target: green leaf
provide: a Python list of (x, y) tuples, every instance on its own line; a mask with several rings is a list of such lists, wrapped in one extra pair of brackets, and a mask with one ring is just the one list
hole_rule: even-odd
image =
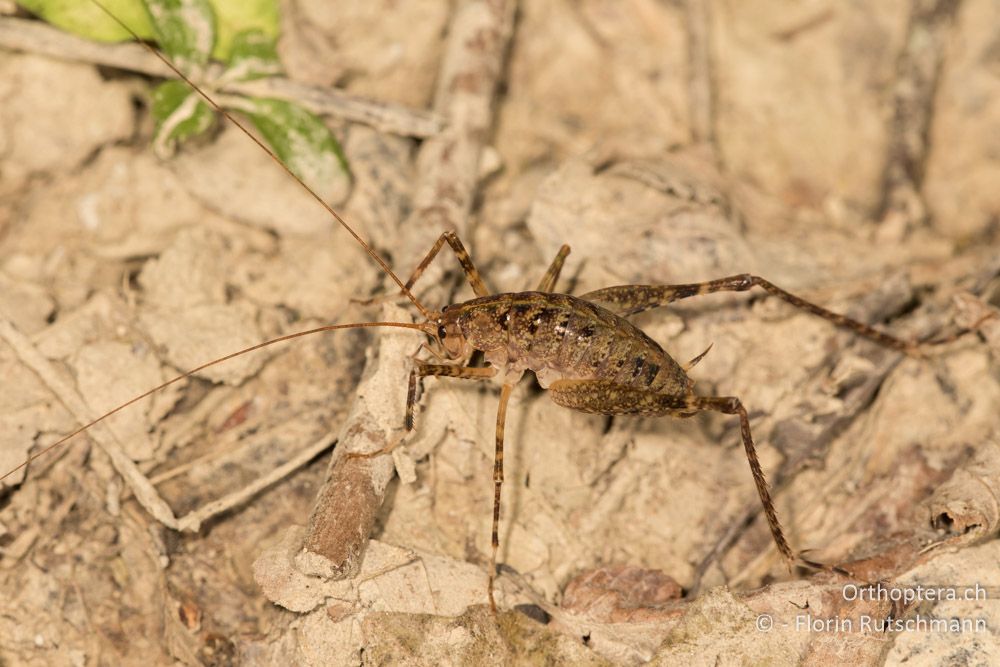
[(223, 62), (229, 62), (234, 48), (233, 43), (240, 33), (255, 30), (259, 31), (276, 43), (280, 30), (280, 16), (278, 0), (212, 0), (218, 19), (218, 31), (217, 44), (214, 57)]
[(153, 144), (161, 154), (171, 152), (176, 143), (202, 134), (212, 126), (215, 116), (211, 107), (181, 81), (167, 81), (156, 87), (153, 92), (151, 112), (156, 122), (157, 127)]
[(158, 44), (173, 62), (185, 71), (204, 66), (212, 55), (216, 42), (215, 12), (207, 0), (144, 0)]
[(280, 74), (282, 70), (277, 53), (275, 40), (260, 30), (254, 29), (240, 32), (235, 36), (232, 43), (232, 50), (226, 77), (232, 76), (238, 80), (250, 80)]
[(297, 105), (282, 100), (250, 98), (247, 105), (240, 109), (247, 113), (264, 138), (286, 165), (297, 175), (316, 189), (324, 189), (335, 180), (350, 176), (349, 168), (342, 148), (319, 117)]
[[(275, 42), (280, 32), (280, 14), (277, 0), (202, 0), (196, 4), (203, 4), (213, 8), (215, 34), (213, 40), (212, 57), (223, 62), (229, 61), (234, 48), (234, 42), (240, 33), (255, 30), (259, 31)], [(131, 39), (131, 35), (89, 0), (19, 0), (19, 4), (55, 26), (84, 37), (101, 41), (122, 41)], [(109, 10), (144, 39), (156, 39), (164, 50), (170, 52), (160, 33), (154, 30), (151, 23), (152, 10), (145, 5), (180, 5), (183, 0), (148, 0), (100, 0)], [(181, 23), (189, 29), (194, 27), (190, 18), (186, 18)]]
[[(59, 28), (80, 36), (98, 41), (113, 42), (133, 39), (130, 34), (96, 5), (90, 1), (72, 0), (18, 0), (21, 6)], [(153, 34), (148, 15), (140, 0), (101, 0), (105, 7), (144, 39), (152, 38)]]

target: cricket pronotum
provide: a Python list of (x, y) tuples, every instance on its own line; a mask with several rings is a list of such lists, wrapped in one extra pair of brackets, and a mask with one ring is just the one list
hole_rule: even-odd
[[(627, 319), (631, 315), (686, 298), (718, 292), (744, 291), (758, 287), (794, 306), (889, 348), (916, 355), (921, 347), (797, 297), (761, 277), (742, 274), (699, 283), (667, 285), (625, 285), (605, 288), (574, 297), (555, 290), (569, 247), (563, 245), (534, 291), (490, 294), (461, 240), (452, 232), (444, 231), (404, 283), (389, 266), (334, 209), (293, 173), (237, 119), (230, 115), (171, 63), (154, 51), (174, 72), (269, 155), (350, 234), (415, 307), (423, 319), (419, 322), (364, 322), (324, 326), (272, 339), (205, 363), (127, 401), (77, 429), (4, 474), (2, 480), (36, 458), (136, 402), (199, 371), (267, 346), (315, 333), (352, 328), (391, 327), (411, 329), (424, 333), (432, 358), (417, 359), (410, 374), (406, 405), (405, 429), (414, 429), (414, 409), (422, 380), (427, 376), (498, 381), (501, 386), (495, 425), (494, 492), (487, 594), (491, 609), (495, 610), (494, 589), (499, 541), (500, 499), (504, 478), (503, 455), (507, 405), (513, 389), (526, 370), (531, 370), (556, 404), (583, 412), (611, 415), (638, 415), (686, 418), (707, 410), (738, 417), (743, 446), (772, 537), (786, 562), (820, 566), (799, 556), (784, 537), (754, 445), (748, 413), (740, 397), (698, 395), (688, 374), (708, 350), (682, 365), (676, 362), (664, 349)], [(477, 298), (435, 310), (420, 302), (412, 288), (446, 243), (457, 258)], [(468, 361), (477, 350), (483, 354), (484, 366), (468, 366)], [(387, 449), (364, 456), (386, 455)]]

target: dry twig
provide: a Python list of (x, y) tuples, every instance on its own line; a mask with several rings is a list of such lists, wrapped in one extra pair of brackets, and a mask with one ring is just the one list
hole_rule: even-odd
[[(239, 94), (281, 99), (295, 102), (315, 113), (337, 117), (349, 121), (367, 124), (383, 132), (416, 137), (430, 137), (440, 131), (442, 124), (439, 116), (426, 111), (411, 109), (399, 104), (374, 101), (334, 90), (301, 84), (282, 77), (270, 77), (254, 81), (228, 82), (220, 87), (219, 93)], [(41, 22), (9, 17), (0, 17), (0, 47), (24, 52), (44, 55), (73, 62), (84, 62), (138, 72), (157, 77), (172, 78), (173, 74), (165, 65), (143, 47), (136, 43), (106, 44), (98, 43), (63, 32)]]

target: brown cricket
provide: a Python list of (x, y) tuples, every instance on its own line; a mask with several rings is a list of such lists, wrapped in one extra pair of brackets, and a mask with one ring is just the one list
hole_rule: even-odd
[[(430, 376), (499, 381), (501, 385), (495, 432), (494, 491), (490, 562), (487, 593), (491, 610), (496, 611), (494, 596), (503, 467), (504, 428), (508, 401), (513, 389), (526, 370), (531, 370), (556, 404), (587, 413), (687, 418), (705, 410), (738, 416), (743, 445), (771, 534), (786, 562), (822, 567), (797, 555), (784, 537), (754, 445), (747, 411), (738, 396), (698, 396), (688, 372), (709, 350), (682, 366), (626, 317), (682, 299), (717, 292), (739, 292), (758, 287), (790, 304), (883, 345), (908, 354), (919, 354), (920, 344), (905, 341), (793, 295), (761, 277), (743, 274), (700, 283), (668, 285), (627, 285), (605, 288), (577, 296), (554, 292), (570, 247), (563, 245), (534, 291), (490, 294), (460, 239), (450, 230), (443, 233), (404, 284), (383, 260), (343, 219), (248, 130), (157, 51), (146, 46), (217, 110), (266, 152), (350, 233), (422, 314), (423, 322), (371, 322), (331, 325), (282, 336), (227, 355), (186, 372), (122, 404), (28, 458), (23, 464), (3, 475), (2, 480), (31, 461), (141, 399), (203, 369), (272, 344), (324, 331), (365, 327), (394, 327), (420, 330), (430, 339), (427, 348), (437, 360), (417, 359), (409, 379), (405, 426), (410, 431), (421, 379)], [(456, 255), (477, 298), (434, 311), (423, 306), (411, 289), (446, 243)], [(482, 353), (486, 366), (466, 365), (474, 350)], [(390, 448), (354, 456), (370, 457), (388, 453)], [(133, 31), (106, 10), (126, 31)]]
[(492, 586), (496, 570), (506, 408), (511, 392), (526, 370), (531, 370), (556, 404), (591, 414), (689, 417), (706, 410), (739, 416), (743, 446), (775, 545), (790, 566), (796, 562), (812, 567), (824, 567), (795, 554), (784, 537), (754, 445), (747, 411), (738, 396), (698, 396), (687, 372), (707, 354), (708, 349), (683, 366), (625, 317), (684, 298), (724, 291), (745, 291), (757, 286), (793, 305), (893, 349), (918, 355), (919, 345), (888, 335), (863, 323), (828, 310), (785, 291), (759, 276), (744, 274), (699, 283), (668, 285), (626, 285), (600, 289), (577, 297), (553, 291), (570, 246), (563, 245), (535, 291), (490, 295), (457, 235), (445, 231), (405, 285), (409, 289), (446, 241), (456, 253), (477, 298), (448, 306), (428, 318), (433, 342), (449, 360), (468, 359), (473, 351), (482, 351), (487, 367), (428, 363), (418, 359), (410, 377), (406, 411), (406, 429), (412, 429), (417, 385), (427, 375), (479, 380), (498, 378), (502, 384), (496, 421), (492, 547), (488, 591), (491, 609), (496, 610)]

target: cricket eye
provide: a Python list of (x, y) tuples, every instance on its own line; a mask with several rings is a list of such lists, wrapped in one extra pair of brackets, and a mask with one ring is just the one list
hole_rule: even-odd
[(446, 329), (444, 325), (440, 325), (438, 329), (438, 335), (439, 339), (443, 340), (446, 338), (447, 332), (446, 334)]

